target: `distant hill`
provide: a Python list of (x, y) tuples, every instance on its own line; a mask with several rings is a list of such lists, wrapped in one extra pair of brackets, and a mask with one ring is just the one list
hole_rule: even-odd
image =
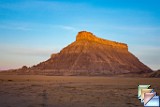
[(160, 78), (160, 70), (156, 70), (158, 71), (152, 72), (149, 76), (149, 77), (153, 77)]
[(141, 62), (139, 61), (137, 57), (136, 57), (128, 51), (128, 47), (127, 44), (117, 42), (103, 39), (97, 37), (93, 34), (89, 32), (85, 31), (82, 31), (77, 34), (76, 41), (72, 43), (66, 47), (62, 49), (59, 53), (53, 54), (51, 56), (48, 60), (40, 63), (30, 68), (23, 67), (22, 69), (15, 70), (13, 71), (19, 74), (32, 74), (53, 75), (89, 75), (93, 76), (101, 75), (105, 75), (126, 74), (133, 73), (139, 74), (144, 73), (148, 73), (152, 72), (152, 70)]

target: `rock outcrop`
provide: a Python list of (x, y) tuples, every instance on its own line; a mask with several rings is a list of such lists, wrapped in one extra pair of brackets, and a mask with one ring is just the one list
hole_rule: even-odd
[(128, 48), (127, 44), (116, 42), (112, 41), (99, 38), (92, 34), (91, 32), (90, 32), (83, 31), (79, 32), (76, 38), (76, 41), (81, 41), (85, 40), (94, 42), (98, 43), (103, 44), (114, 47), (115, 48), (121, 48), (128, 49)]
[(29, 69), (29, 72), (36, 73), (34, 74), (54, 75), (112, 75), (116, 74), (135, 73), (145, 73), (152, 72), (152, 70), (138, 60), (138, 58), (136, 57), (128, 51), (128, 47), (127, 44), (117, 42), (103, 39), (97, 37), (91, 33), (90, 32), (82, 31), (83, 32), (79, 32), (76, 38), (76, 41), (72, 43), (68, 46), (61, 50), (60, 53), (54, 54), (51, 55), (51, 58), (46, 61), (39, 64)]
[(151, 73), (150, 74), (150, 75), (146, 77), (151, 77), (160, 78), (160, 70), (156, 70), (158, 71), (155, 71)]

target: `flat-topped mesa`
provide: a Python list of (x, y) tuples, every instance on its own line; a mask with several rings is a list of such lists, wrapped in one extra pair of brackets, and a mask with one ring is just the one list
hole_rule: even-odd
[(76, 39), (76, 41), (86, 40), (96, 42), (102, 44), (108, 45), (116, 48), (120, 48), (127, 49), (128, 51), (128, 47), (127, 44), (117, 42), (104, 39), (99, 38), (95, 36), (95, 35), (90, 32), (84, 31), (82, 31), (78, 33)]

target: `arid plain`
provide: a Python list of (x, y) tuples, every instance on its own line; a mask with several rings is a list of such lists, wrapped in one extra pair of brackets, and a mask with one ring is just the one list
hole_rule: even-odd
[(29, 75), (0, 75), (0, 107), (143, 107), (143, 106), (137, 98), (137, 86), (140, 84), (150, 84), (152, 89), (153, 87), (157, 93), (160, 93), (160, 79), (156, 78), (137, 78), (115, 77), (99, 77), (77, 76), (51, 76)]

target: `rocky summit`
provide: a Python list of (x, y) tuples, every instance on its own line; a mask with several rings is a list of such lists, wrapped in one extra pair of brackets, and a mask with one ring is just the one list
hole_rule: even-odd
[(152, 70), (138, 60), (138, 58), (136, 57), (128, 51), (128, 47), (127, 44), (117, 42), (103, 39), (97, 37), (93, 34), (90, 32), (84, 31), (82, 31), (77, 34), (76, 41), (72, 43), (63, 49), (58, 53), (56, 54), (52, 54), (50, 58), (46, 61), (45, 61), (26, 70), (22, 70), (28, 73), (36, 74), (53, 75), (104, 75), (125, 74), (132, 73), (147, 73), (152, 71)]

